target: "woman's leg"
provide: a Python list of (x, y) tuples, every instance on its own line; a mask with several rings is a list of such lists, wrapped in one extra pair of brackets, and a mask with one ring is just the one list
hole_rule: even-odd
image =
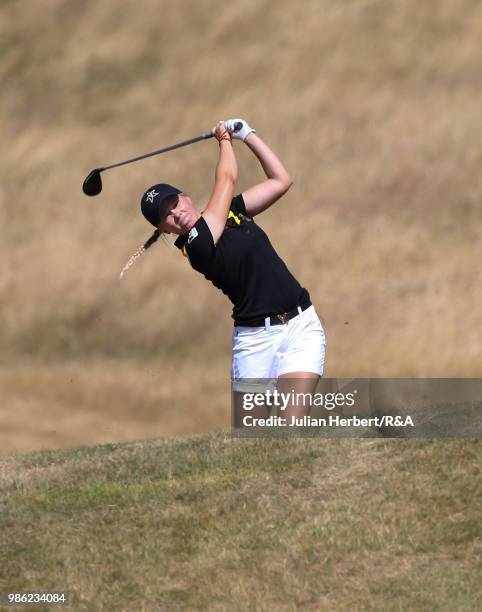
[(324, 371), (325, 353), (325, 336), (324, 331), (313, 305), (288, 322), (286, 329), (286, 340), (285, 349), (280, 361), (281, 366), (277, 380), (278, 391), (291, 399), (285, 410), (278, 412), (279, 416), (287, 418), (286, 424), (290, 423), (292, 417), (302, 417), (310, 414), (312, 400), (319, 380)]
[(311, 401), (320, 377), (319, 374), (308, 372), (292, 372), (283, 374), (278, 377), (277, 388), (279, 392), (284, 394), (283, 397), (290, 397), (290, 401), (284, 410), (278, 412), (279, 416), (286, 418), (287, 425), (291, 422), (292, 417), (301, 417), (310, 415), (311, 405)]
[(243, 328), (234, 328), (232, 339), (232, 362), (231, 371), (233, 410), (232, 423), (234, 428), (245, 428), (244, 417), (250, 417), (249, 423), (253, 423), (255, 419), (266, 419), (270, 416), (271, 410), (270, 404), (258, 405), (254, 400), (254, 394), (264, 394), (275, 386), (277, 378), (277, 354), (282, 337), (281, 330), (277, 328), (266, 329), (265, 327), (247, 327)]

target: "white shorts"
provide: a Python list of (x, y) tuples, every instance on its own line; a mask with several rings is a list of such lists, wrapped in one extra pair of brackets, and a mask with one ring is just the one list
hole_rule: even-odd
[(232, 337), (232, 361), (231, 376), (233, 383), (233, 389), (242, 390), (244, 379), (265, 381), (269, 379), (275, 381), (280, 375), (295, 372), (311, 372), (323, 376), (326, 343), (324, 330), (313, 305), (303, 311), (299, 308), (300, 314), (284, 324), (270, 326), (268, 318), (264, 327), (234, 327)]

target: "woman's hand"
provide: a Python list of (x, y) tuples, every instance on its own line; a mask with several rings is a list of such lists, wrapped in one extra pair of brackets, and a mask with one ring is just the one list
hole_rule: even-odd
[[(240, 118), (230, 119), (225, 122), (225, 126), (232, 136), (233, 138), (245, 141), (248, 135), (257, 131), (250, 127), (248, 123), (244, 120)], [(242, 124), (239, 130), (235, 131), (236, 124)]]
[(231, 135), (225, 126), (223, 121), (220, 121), (212, 128), (211, 133), (215, 136), (219, 143), (224, 140), (232, 142)]

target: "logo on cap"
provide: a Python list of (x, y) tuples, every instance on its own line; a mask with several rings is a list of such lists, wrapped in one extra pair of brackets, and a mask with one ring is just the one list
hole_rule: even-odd
[(154, 189), (149, 192), (146, 193), (146, 201), (153, 203), (153, 200), (155, 196), (159, 195), (159, 192), (156, 192)]

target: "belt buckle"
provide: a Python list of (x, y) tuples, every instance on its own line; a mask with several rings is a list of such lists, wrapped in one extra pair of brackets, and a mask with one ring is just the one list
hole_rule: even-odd
[(286, 311), (285, 313), (275, 315), (284, 325), (287, 322), (288, 318), (288, 314)]

